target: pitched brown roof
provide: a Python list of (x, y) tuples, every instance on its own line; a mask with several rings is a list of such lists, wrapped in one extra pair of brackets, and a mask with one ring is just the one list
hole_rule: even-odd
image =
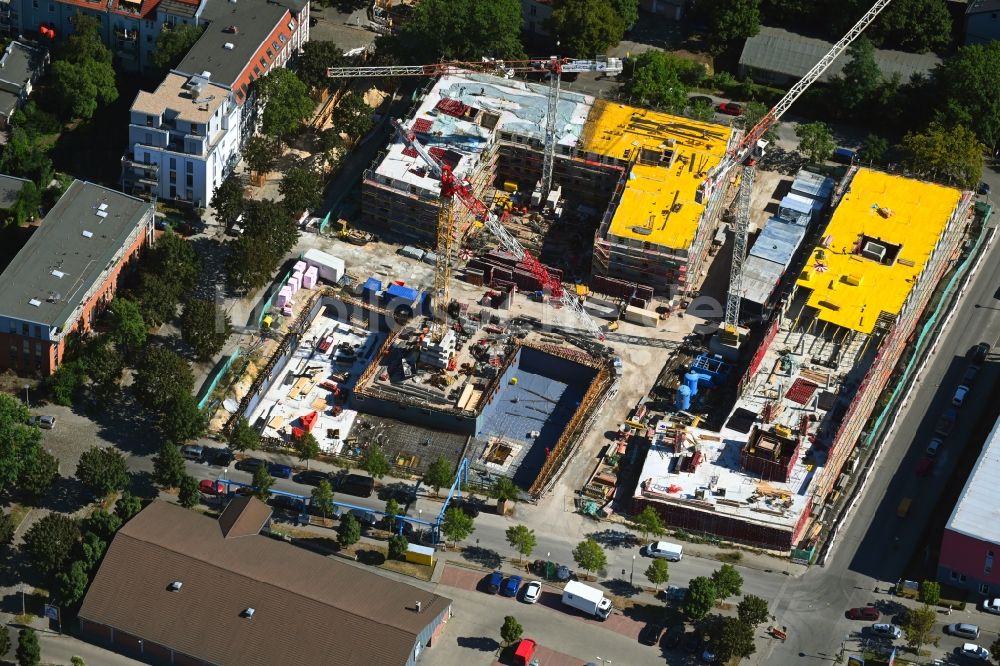
[(218, 519), (218, 524), (225, 538), (234, 538), (243, 536), (258, 535), (272, 512), (269, 506), (252, 496), (240, 496), (231, 500)]
[[(117, 629), (211, 663), (253, 665), (334, 663), (347, 666), (406, 664), (420, 633), (448, 610), (451, 600), (261, 535), (226, 538), (214, 519), (169, 503), (153, 502), (118, 531), (88, 592), (78, 616)], [(179, 591), (168, 590), (173, 580), (183, 583)], [(249, 607), (255, 608), (252, 619), (240, 616)], [(415, 601), (421, 601), (421, 613), (414, 612)]]

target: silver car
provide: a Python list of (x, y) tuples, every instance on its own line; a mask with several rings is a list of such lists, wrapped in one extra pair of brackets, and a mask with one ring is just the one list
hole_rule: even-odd
[(41, 415), (39, 416), (33, 416), (29, 419), (29, 423), (44, 429), (53, 429), (56, 422), (56, 417), (51, 415)]
[(876, 623), (871, 626), (872, 632), (878, 635), (889, 637), (893, 639), (901, 638), (902, 633), (901, 629), (893, 624), (883, 623)]
[(982, 611), (989, 613), (1000, 615), (1000, 598), (984, 599), (981, 606)]

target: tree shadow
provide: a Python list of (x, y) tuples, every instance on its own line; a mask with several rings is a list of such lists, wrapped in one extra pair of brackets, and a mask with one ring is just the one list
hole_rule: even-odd
[(54, 512), (70, 514), (75, 512), (93, 500), (93, 492), (75, 477), (66, 477), (58, 476), (46, 493), (35, 506), (48, 509)]
[[(98, 409), (79, 409), (74, 405), (74, 411), (86, 416), (98, 425), (98, 436), (103, 440), (128, 453), (135, 455), (149, 455), (159, 450), (162, 441), (160, 436), (153, 426), (153, 418), (146, 409), (137, 403), (129, 390), (122, 389), (118, 399), (107, 403)], [(137, 433), (143, 433), (142, 437), (136, 437)]]
[(641, 592), (641, 589), (632, 585), (628, 581), (620, 578), (603, 581), (600, 585), (607, 589), (613, 595), (626, 598), (631, 598)]
[(634, 547), (639, 545), (640, 541), (636, 535), (621, 529), (613, 529), (609, 528), (602, 531), (592, 532), (586, 535), (587, 538), (592, 539), (600, 544), (607, 549), (629, 548)]
[(357, 561), (370, 566), (380, 566), (386, 562), (386, 555), (382, 552), (378, 550), (363, 550), (359, 549), (356, 552)]
[(477, 546), (468, 546), (463, 549), (462, 554), (463, 559), (473, 562), (490, 569), (495, 569), (501, 566), (502, 562), (502, 557), (494, 550)]
[(490, 637), (459, 637), (455, 640), (459, 647), (485, 652), (496, 652), (500, 647), (499, 642)]

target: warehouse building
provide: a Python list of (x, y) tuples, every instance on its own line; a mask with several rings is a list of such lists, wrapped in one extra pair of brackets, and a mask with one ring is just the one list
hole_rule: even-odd
[(0, 367), (24, 374), (52, 374), (61, 363), (68, 337), (88, 331), (115, 294), (120, 274), (131, 266), (144, 247), (153, 241), (154, 209), (152, 204), (101, 186), (76, 180), (48, 212), (41, 224), (0, 277), (4, 288), (0, 301)]
[(296, 664), (387, 665), (409, 666), (416, 663), (441, 634), (451, 615), (451, 600), (411, 585), (397, 582), (336, 559), (315, 554), (261, 534), (269, 522), (270, 508), (255, 498), (241, 497), (232, 500), (218, 520), (166, 502), (154, 501), (119, 530), (111, 544), (78, 612), (81, 632), (88, 639), (146, 663), (205, 665)]
[(938, 569), (938, 581), (990, 597), (1000, 596), (1000, 567), (996, 567), (997, 555), (1000, 551), (1000, 522), (997, 511), (1000, 506), (1000, 485), (996, 484), (1000, 475), (1000, 420), (998, 420), (990, 434), (949, 518), (943, 534)]

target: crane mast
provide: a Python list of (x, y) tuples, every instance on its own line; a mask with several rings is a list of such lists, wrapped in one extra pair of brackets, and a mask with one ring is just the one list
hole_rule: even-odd
[(749, 226), (751, 191), (754, 178), (756, 161), (762, 156), (766, 143), (763, 138), (767, 131), (772, 128), (790, 107), (830, 66), (867, 27), (892, 0), (878, 0), (856, 23), (744, 136), (715, 168), (710, 170), (706, 179), (699, 188), (699, 199), (705, 202), (709, 199), (715, 186), (728, 178), (731, 170), (740, 162), (744, 165), (737, 197), (737, 213), (735, 221), (733, 256), (722, 333), (727, 343), (735, 345), (738, 341), (739, 308), (742, 296), (742, 269), (745, 260)]

